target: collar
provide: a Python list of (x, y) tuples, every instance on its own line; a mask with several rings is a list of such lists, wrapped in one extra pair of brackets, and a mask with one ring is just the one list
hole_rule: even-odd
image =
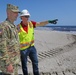
[(5, 20), (9, 22), (11, 27), (15, 27), (14, 23), (12, 23), (8, 18)]

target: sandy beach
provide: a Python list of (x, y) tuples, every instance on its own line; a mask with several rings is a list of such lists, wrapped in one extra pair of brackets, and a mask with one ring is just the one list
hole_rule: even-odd
[[(76, 75), (76, 35), (67, 33), (65, 32), (54, 31), (40, 30), (35, 30), (35, 46), (37, 50), (38, 54), (39, 64), (40, 75)], [(31, 62), (28, 58), (28, 70), (30, 74), (30, 75), (34, 75), (32, 73), (32, 67)], [(22, 71), (20, 67), (19, 70), (19, 74), (22, 74)]]

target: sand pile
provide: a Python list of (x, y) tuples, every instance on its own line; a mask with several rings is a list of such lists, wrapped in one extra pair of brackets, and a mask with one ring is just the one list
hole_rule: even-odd
[[(70, 75), (74, 74), (76, 70), (76, 36), (74, 35), (63, 32), (53, 31), (39, 30), (35, 30), (35, 46), (37, 50), (38, 54), (39, 64), (39, 68), (41, 75), (44, 75), (45, 72), (45, 75), (55, 74), (57, 75), (61, 74), (59, 75), (69, 75), (66, 73), (70, 73)], [(31, 74), (32, 72), (32, 68), (31, 63), (28, 63), (28, 69)], [(21, 71), (22, 70), (19, 70), (19, 74)]]

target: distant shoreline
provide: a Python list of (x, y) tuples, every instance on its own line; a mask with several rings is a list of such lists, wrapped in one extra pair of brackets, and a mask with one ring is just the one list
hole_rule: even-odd
[(52, 25), (48, 26), (38, 27), (35, 29), (39, 29), (42, 30), (40, 29), (44, 30), (43, 29), (47, 30), (51, 30), (60, 31), (76, 31), (76, 26), (50, 26)]

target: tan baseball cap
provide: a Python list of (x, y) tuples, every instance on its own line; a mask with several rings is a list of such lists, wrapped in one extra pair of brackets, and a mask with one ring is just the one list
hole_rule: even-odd
[(7, 9), (8, 9), (14, 12), (18, 12), (19, 13), (20, 12), (18, 8), (19, 7), (11, 4), (7, 4)]

